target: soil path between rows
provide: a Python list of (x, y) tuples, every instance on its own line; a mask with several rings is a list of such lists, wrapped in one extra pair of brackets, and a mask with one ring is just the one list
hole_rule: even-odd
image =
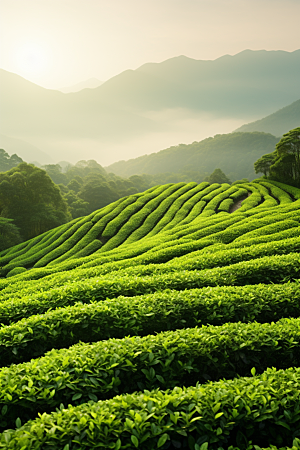
[(249, 191), (248, 194), (242, 197), (242, 198), (232, 205), (232, 207), (231, 207), (229, 212), (232, 213), (239, 209), (240, 208), (242, 203), (245, 199), (251, 195), (251, 194)]

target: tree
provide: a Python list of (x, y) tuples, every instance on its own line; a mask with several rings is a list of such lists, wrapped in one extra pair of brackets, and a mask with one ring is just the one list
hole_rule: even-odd
[(277, 144), (274, 152), (269, 154), (265, 154), (254, 163), (254, 166), (256, 173), (262, 172), (267, 177), (288, 184), (298, 187), (300, 187), (300, 127), (288, 131), (290, 132), (284, 134), (282, 139)]
[(10, 169), (16, 166), (22, 162), (24, 161), (18, 156), (19, 155), (14, 154), (10, 156), (8, 154), (4, 149), (0, 149), (0, 172), (5, 172)]
[(0, 251), (4, 250), (21, 242), (21, 238), (19, 233), (19, 229), (13, 224), (13, 220), (2, 217), (0, 217)]
[(207, 181), (212, 184), (213, 183), (220, 183), (218, 184), (227, 183), (232, 183), (222, 170), (218, 168), (219, 169), (215, 169), (213, 173), (212, 171), (212, 174), (207, 177), (206, 177), (204, 181)]
[(277, 143), (276, 148), (276, 152), (277, 154), (273, 165), (271, 166), (270, 171), (271, 177), (275, 178), (286, 183), (293, 185), (300, 188), (300, 127), (288, 131), (290, 132), (284, 134), (282, 139)]
[(118, 193), (112, 189), (107, 182), (102, 180), (99, 176), (92, 176), (86, 178), (85, 182), (78, 194), (79, 197), (89, 204), (89, 212), (91, 212), (101, 208), (118, 199), (119, 197)]
[(275, 152), (263, 155), (262, 157), (257, 160), (254, 164), (255, 173), (262, 173), (266, 176), (268, 176), (270, 171), (270, 168), (274, 163), (276, 156), (276, 150)]
[(42, 167), (44, 168), (42, 169), (46, 170), (46, 171), (52, 180), (55, 184), (65, 184), (65, 186), (68, 182), (67, 176), (66, 175), (62, 173), (62, 167), (58, 164), (49, 164)]
[(15, 224), (20, 230), (21, 236), (25, 239), (29, 239), (64, 223), (71, 219), (66, 203), (63, 199), (59, 188), (53, 182), (45, 171), (34, 166), (23, 162), (16, 167), (6, 172), (0, 174), (0, 215), (6, 218), (13, 219)]
[(71, 190), (63, 196), (64, 200), (68, 203), (69, 209), (73, 219), (87, 215), (89, 212), (89, 203), (78, 197), (77, 194), (73, 191)]

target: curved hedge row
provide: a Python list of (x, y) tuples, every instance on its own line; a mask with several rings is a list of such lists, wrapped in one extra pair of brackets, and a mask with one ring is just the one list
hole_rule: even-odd
[(29, 316), (43, 313), (53, 308), (73, 305), (77, 302), (87, 303), (113, 298), (120, 295), (133, 296), (160, 291), (169, 288), (177, 290), (190, 289), (209, 286), (224, 286), (233, 285), (240, 286), (248, 284), (252, 285), (260, 283), (283, 283), (300, 277), (300, 256), (297, 252), (286, 255), (270, 256), (221, 267), (205, 270), (175, 271), (159, 274), (140, 276), (133, 276), (125, 274), (118, 275), (118, 272), (107, 276), (91, 278), (87, 280), (67, 283), (63, 286), (39, 293), (1, 302), (0, 307), (0, 323), (8, 324)]
[[(142, 194), (136, 194), (120, 200), (85, 218), (77, 219), (28, 242), (24, 247), (23, 243), (1, 256), (2, 276), (16, 267), (42, 267), (46, 265), (55, 266), (66, 264), (67, 269), (83, 264), (88, 264), (88, 254), (92, 256), (115, 254), (115, 247), (123, 253), (126, 249), (142, 254), (158, 245), (165, 247), (168, 241), (176, 247), (176, 239), (197, 239), (208, 235), (209, 227), (204, 226), (213, 222), (223, 230), (231, 223), (226, 224), (227, 217), (245, 224), (246, 229), (253, 220), (253, 213), (258, 218), (264, 216), (266, 208), (278, 203), (280, 207), (271, 207), (270, 219), (276, 221), (276, 214), (288, 212), (287, 207), (291, 206), (290, 213), (297, 212), (297, 202), (292, 202), (297, 196), (296, 188), (279, 187), (270, 182), (256, 182), (234, 186), (203, 183), (199, 185), (182, 183), (155, 187)], [(232, 216), (227, 215), (233, 205), (245, 193), (252, 193), (242, 202), (242, 206)], [(135, 249), (131, 244), (138, 242), (139, 249)], [(260, 203), (260, 207), (252, 208), (256, 203)], [(268, 193), (273, 188), (273, 197)], [(295, 195), (288, 193), (291, 188)], [(216, 232), (212, 226), (211, 234)], [(120, 259), (128, 256), (124, 253)], [(259, 199), (255, 200), (257, 194)]]
[(233, 445), (241, 449), (250, 448), (249, 444), (267, 447), (270, 443), (279, 447), (292, 446), (294, 437), (300, 427), (299, 393), (300, 369), (277, 370), (269, 368), (263, 375), (209, 383), (203, 386), (182, 388), (178, 387), (166, 391), (156, 390), (118, 396), (108, 401), (92, 402), (78, 406), (63, 407), (50, 415), (44, 413), (38, 418), (21, 427), (18, 421), (19, 429), (6, 431), (0, 438), (1, 448), (22, 450), (34, 445), (35, 449), (47, 450), (53, 448), (84, 450), (101, 446), (117, 450), (128, 448), (141, 448), (148, 450), (155, 448), (168, 448), (164, 445), (171, 443), (175, 448), (210, 449), (215, 450)]
[(137, 335), (142, 336), (158, 332), (210, 324), (215, 325), (221, 325), (227, 322), (270, 322), (284, 318), (300, 316), (300, 287), (298, 282), (279, 285), (231, 286), (196, 289), (180, 291), (168, 290), (152, 294), (127, 298), (122, 296), (115, 299), (96, 302), (89, 304), (77, 304), (49, 311), (44, 314), (33, 315), (8, 326), (3, 326), (0, 330), (0, 365), (23, 362), (42, 355), (53, 348), (67, 347), (80, 341), (85, 342), (91, 342), (108, 339), (112, 337), (118, 338)]
[(222, 377), (231, 378), (237, 375), (251, 375), (252, 366), (260, 373), (268, 368), (276, 365), (277, 369), (286, 369), (292, 364), (296, 366), (300, 364), (300, 319), (285, 319), (279, 322), (270, 324), (251, 323), (247, 324), (235, 323), (214, 327), (213, 326), (172, 331), (141, 337), (114, 339), (93, 344), (78, 344), (68, 349), (53, 350), (41, 358), (22, 364), (9, 366), (0, 370), (0, 405), (6, 405), (5, 414), (0, 414), (0, 421), (5, 423), (4, 427), (11, 427), (20, 414), (27, 419), (35, 417), (40, 410), (47, 411), (60, 405), (69, 403), (78, 404), (93, 400), (105, 399), (121, 393), (130, 393), (137, 389), (173, 388), (177, 385), (191, 385), (209, 380), (217, 380)]

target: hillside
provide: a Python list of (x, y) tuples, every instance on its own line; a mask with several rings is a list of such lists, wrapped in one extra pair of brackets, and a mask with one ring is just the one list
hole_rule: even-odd
[(13, 154), (17, 154), (23, 159), (30, 163), (38, 160), (40, 164), (48, 164), (53, 162), (52, 158), (47, 154), (41, 151), (41, 150), (25, 141), (20, 139), (13, 138), (0, 134), (0, 148), (5, 149), (8, 153)]
[(291, 129), (298, 127), (300, 123), (300, 99), (291, 104), (262, 119), (246, 124), (240, 127), (234, 131), (241, 132), (248, 132), (259, 131), (272, 134), (276, 136), (280, 136), (286, 133)]
[(253, 166), (254, 162), (264, 154), (270, 152), (274, 151), (275, 145), (280, 140), (272, 135), (259, 132), (246, 133), (233, 133), (220, 135), (187, 145), (183, 144), (163, 150), (159, 152), (126, 161), (119, 161), (105, 168), (108, 172), (112, 172), (120, 176), (128, 176), (142, 174), (149, 174), (153, 175), (168, 172), (179, 173), (187, 171), (212, 172), (215, 168), (220, 168), (232, 181), (243, 178), (252, 179), (256, 177)]
[(0, 102), (5, 113), (1, 119), (0, 134), (23, 140), (47, 153), (55, 160), (67, 160), (74, 162), (80, 159), (84, 147), (88, 159), (96, 159), (103, 166), (122, 158), (126, 154), (133, 157), (162, 148), (165, 142), (186, 142), (202, 138), (221, 130), (230, 131), (241, 124), (268, 114), (296, 100), (299, 96), (300, 49), (294, 52), (274, 51), (252, 51), (248, 50), (233, 56), (226, 55), (213, 61), (198, 61), (182, 56), (159, 63), (149, 63), (135, 70), (128, 70), (112, 78), (96, 88), (65, 94), (61, 92), (42, 88), (13, 73), (0, 70)]
[(196, 450), (238, 447), (242, 450), (274, 446), (273, 450), (298, 444), (300, 361), (300, 294), (299, 285), (300, 263), (300, 190), (280, 183), (258, 180), (240, 185), (183, 183), (157, 186), (141, 194), (131, 195), (89, 215), (57, 228), (1, 253), (0, 304), (0, 428), (0, 444), (2, 449), (39, 449), (56, 448), (73, 450), (99, 448), (125, 449), (142, 448), (146, 450), (184, 448)]

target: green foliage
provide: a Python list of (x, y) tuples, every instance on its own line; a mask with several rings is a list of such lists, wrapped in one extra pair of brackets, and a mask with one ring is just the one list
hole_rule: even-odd
[(276, 149), (273, 153), (264, 155), (260, 159), (256, 161), (254, 165), (256, 173), (262, 172), (266, 177), (268, 174), (270, 179), (288, 184), (300, 188), (300, 127), (288, 131), (283, 137), (276, 145)]
[(19, 229), (13, 224), (13, 219), (9, 219), (2, 217), (0, 217), (0, 252), (21, 242), (21, 238), (19, 233)]
[(207, 181), (212, 184), (213, 183), (220, 183), (218, 184), (227, 183), (231, 183), (229, 179), (220, 168), (216, 169), (203, 181)]
[(35, 314), (43, 313), (53, 308), (73, 305), (77, 302), (88, 303), (116, 297), (120, 295), (125, 295), (130, 297), (142, 294), (151, 293), (170, 288), (180, 290), (211, 286), (227, 286), (231, 285), (240, 286), (247, 284), (252, 285), (259, 283), (278, 283), (299, 278), (300, 274), (300, 258), (299, 253), (290, 253), (286, 255), (267, 256), (222, 267), (200, 270), (175, 270), (171, 267), (167, 272), (147, 274), (147, 266), (142, 274), (141, 268), (121, 273), (117, 271), (102, 277), (96, 277), (74, 283), (66, 283), (62, 286), (47, 290), (42, 290), (36, 294), (21, 292), (14, 296), (13, 300), (9, 299), (0, 303), (0, 321), (4, 324), (8, 324), (15, 320)]
[(21, 266), (22, 267), (16, 267), (7, 273), (6, 277), (9, 277), (21, 274), (22, 273), (26, 272), (26, 268), (25, 268)]
[(268, 154), (264, 155), (260, 158), (254, 163), (254, 168), (256, 173), (262, 173), (266, 176), (269, 175), (271, 166), (274, 164), (274, 161), (276, 157), (276, 152), (275, 152)]
[(63, 200), (59, 190), (43, 170), (25, 163), (21, 163), (16, 167), (6, 172), (0, 174), (0, 212), (3, 217), (9, 218), (14, 220), (15, 224), (20, 230), (22, 236), (25, 240), (31, 238), (65, 222), (69, 219), (67, 212), (67, 206)]
[(271, 177), (278, 180), (295, 186), (299, 188), (300, 186), (300, 127), (291, 130), (285, 134), (281, 140), (277, 143), (276, 148), (276, 157), (273, 164), (270, 169), (270, 173)]
[(5, 172), (18, 165), (23, 162), (23, 161), (20, 157), (15, 154), (14, 154), (10, 156), (8, 154), (4, 149), (0, 149), (0, 172)]
[[(274, 181), (264, 179), (240, 184), (179, 183), (153, 187), (144, 193), (127, 196), (96, 211), (1, 252), (1, 274), (15, 274), (22, 266), (24, 272), (0, 279), (0, 427), (5, 430), (0, 437), (0, 448), (59, 448), (72, 450), (88, 448), (124, 448), (208, 450), (254, 450), (295, 446), (300, 425), (299, 412), (299, 369), (287, 369), (300, 365), (299, 286), (300, 264), (299, 209), (300, 189)], [(80, 193), (86, 163), (82, 162), (81, 173), (71, 185)], [(99, 177), (105, 177), (96, 166)]]
[[(62, 405), (60, 409), (50, 415), (45, 414), (23, 426), (19, 423), (20, 428), (2, 433), (1, 442), (3, 448), (25, 449), (34, 441), (36, 449), (56, 447), (78, 449), (87, 449), (101, 445), (105, 448), (132, 448), (132, 442), (140, 442), (145, 450), (161, 447), (162, 443), (170, 440), (178, 446), (182, 444), (189, 448), (188, 441), (196, 448), (210, 448), (214, 450), (226, 446), (229, 438), (231, 443), (242, 450), (247, 449), (250, 443), (267, 447), (271, 442), (277, 446), (292, 445), (293, 437), (300, 425), (299, 396), (299, 369), (278, 370), (269, 369), (262, 375), (231, 380), (225, 380), (200, 386), (184, 388), (178, 387), (165, 391), (156, 390), (119, 396), (107, 401), (91, 402), (76, 407), (71, 405), (67, 409)], [(51, 391), (46, 395), (51, 398)]]
[[(68, 349), (53, 350), (41, 358), (26, 363), (0, 369), (0, 405), (6, 404), (8, 395), (12, 397), (4, 418), (7, 422), (6, 426), (12, 426), (22, 410), (23, 418), (33, 418), (40, 409), (46, 411), (62, 404), (68, 404), (73, 400), (74, 404), (85, 403), (91, 399), (96, 400), (110, 398), (117, 394), (134, 392), (138, 386), (139, 390), (160, 388), (168, 389), (184, 383), (191, 385), (209, 380), (217, 380), (222, 377), (231, 378), (237, 375), (251, 375), (251, 370), (254, 365), (259, 373), (276, 364), (278, 370), (290, 367), (291, 360), (296, 367), (300, 362), (298, 344), (300, 336), (299, 326), (300, 319), (286, 319), (274, 324), (260, 324), (256, 323), (246, 324), (237, 323), (206, 327), (171, 331), (149, 336), (114, 339), (93, 344), (78, 344)], [(51, 373), (52, 382), (46, 376)], [(25, 392), (24, 385), (28, 386)]]
[(35, 315), (14, 323), (19, 318), (14, 315), (11, 319), (11, 325), (2, 327), (0, 331), (0, 360), (6, 364), (23, 362), (42, 355), (53, 348), (67, 347), (80, 341), (87, 342), (108, 339), (112, 337), (121, 338), (131, 335), (143, 336), (157, 332), (211, 324), (218, 325), (228, 322), (250, 322), (255, 320), (260, 323), (269, 322), (285, 317), (298, 317), (300, 313), (300, 294), (299, 283), (295, 282), (279, 285), (231, 286), (196, 289), (182, 291), (168, 290), (129, 298), (121, 296), (115, 299), (87, 304), (77, 304)]

